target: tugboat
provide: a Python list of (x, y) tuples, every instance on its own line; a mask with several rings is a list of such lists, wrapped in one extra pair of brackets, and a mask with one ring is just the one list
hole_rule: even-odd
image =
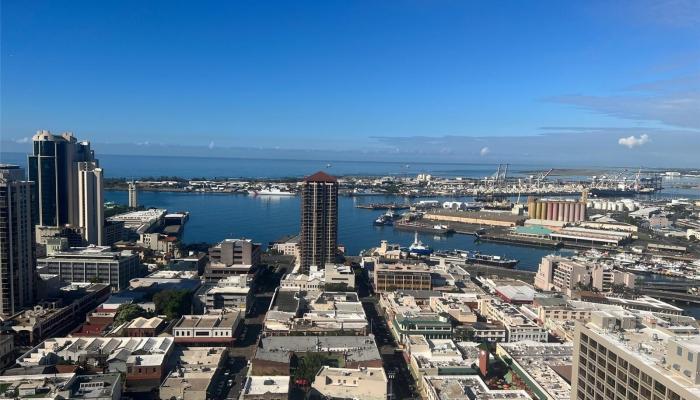
[(418, 238), (418, 233), (416, 231), (414, 241), (409, 247), (409, 252), (410, 254), (422, 256), (426, 255), (430, 255), (433, 251), (429, 246), (423, 244)]
[(401, 218), (400, 214), (395, 211), (389, 209), (386, 213), (381, 215), (374, 221), (374, 225), (378, 226), (393, 225), (394, 220)]
[(452, 251), (448, 251), (435, 253), (435, 257), (442, 257), (452, 262), (475, 265), (492, 266), (511, 269), (515, 268), (519, 261), (516, 259), (509, 259), (505, 257), (494, 255), (483, 254), (477, 251), (474, 252), (466, 250), (454, 250)]

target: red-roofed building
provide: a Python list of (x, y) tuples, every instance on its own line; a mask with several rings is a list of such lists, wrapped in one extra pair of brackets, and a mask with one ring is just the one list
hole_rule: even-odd
[(321, 171), (319, 171), (315, 173), (304, 178), (304, 182), (320, 182), (337, 183), (337, 178), (336, 178)]

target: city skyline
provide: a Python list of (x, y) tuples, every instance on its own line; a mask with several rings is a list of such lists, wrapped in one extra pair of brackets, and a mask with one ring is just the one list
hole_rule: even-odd
[[(633, 164), (641, 158), (647, 166), (692, 167), (700, 147), (700, 122), (695, 111), (700, 101), (700, 52), (698, 45), (700, 12), (697, 3), (680, 1), (632, 2), (542, 3), (501, 8), (490, 3), (435, 3), (430, 6), (410, 2), (381, 4), (362, 3), (224, 4), (218, 10), (171, 3), (116, 3), (98, 6), (79, 2), (63, 7), (41, 2), (4, 2), (3, 7), (2, 85), (3, 90), (1, 138), (4, 151), (26, 151), (30, 137), (38, 129), (74, 132), (90, 139), (101, 154), (166, 152), (174, 155), (217, 156), (254, 151), (262, 157), (306, 159), (326, 154), (360, 160), (375, 160), (383, 157), (399, 160), (467, 162), (523, 161), (549, 159), (554, 151), (586, 145), (583, 150), (566, 155), (573, 163), (594, 165)], [(36, 62), (47, 55), (51, 62)]]

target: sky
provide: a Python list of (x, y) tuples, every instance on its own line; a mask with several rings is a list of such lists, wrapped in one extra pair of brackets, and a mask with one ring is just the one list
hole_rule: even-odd
[(568, 165), (700, 167), (700, 2), (692, 0), (580, 1), (285, 1), (1, 1), (0, 74), (0, 143), (3, 151), (27, 151), (35, 130), (71, 131), (81, 139), (90, 140), (98, 153), (141, 154), (281, 157), (468, 162), (526, 162)]

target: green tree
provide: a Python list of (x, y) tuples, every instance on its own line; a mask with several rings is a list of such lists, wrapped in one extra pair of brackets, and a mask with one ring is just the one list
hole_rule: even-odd
[(140, 306), (135, 304), (123, 304), (118, 307), (116, 312), (114, 321), (116, 325), (118, 325), (132, 320), (139, 317), (149, 317), (151, 313), (149, 313)]
[(168, 319), (176, 319), (189, 312), (190, 306), (190, 292), (187, 290), (165, 290), (155, 294), (153, 297), (153, 301), (155, 305), (156, 313), (166, 315)]

